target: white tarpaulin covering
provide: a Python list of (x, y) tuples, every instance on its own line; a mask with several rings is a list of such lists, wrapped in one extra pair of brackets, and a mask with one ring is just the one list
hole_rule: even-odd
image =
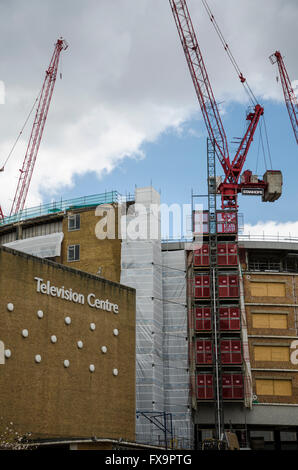
[(28, 254), (30, 254), (42, 258), (48, 258), (53, 257), (60, 256), (61, 252), (61, 245), (64, 235), (64, 234), (60, 232), (47, 235), (24, 239), (25, 240), (18, 240), (2, 245)]
[[(161, 249), (160, 239), (152, 240), (133, 240), (128, 237), (122, 241), (121, 256), (121, 283), (136, 288), (136, 411), (149, 412), (148, 418), (152, 417), (151, 413), (164, 411), (163, 366), (163, 340), (162, 336), (163, 324)], [(152, 442), (157, 443), (164, 438), (164, 433), (142, 415), (136, 421), (136, 439), (140, 442)], [(148, 222), (150, 218), (150, 206), (151, 202), (159, 204), (159, 194), (151, 188), (136, 189), (136, 203), (142, 203), (146, 208), (148, 216), (142, 217), (142, 224)], [(131, 214), (126, 221), (128, 227), (133, 220), (135, 215)]]
[(186, 295), (185, 250), (178, 250), (176, 251), (162, 251), (162, 258), (163, 269), (162, 274), (163, 298), (163, 347), (164, 381), (165, 410), (172, 414), (174, 438), (174, 446), (181, 448), (192, 448), (193, 429), (190, 402), (190, 384), (188, 354), (188, 323), (187, 318)]
[[(173, 443), (185, 447), (190, 447), (192, 434), (191, 413), (189, 406), (189, 390), (186, 291), (184, 251), (169, 253), (162, 253), (160, 239), (133, 240), (129, 237), (122, 241), (121, 256), (121, 283), (136, 288), (136, 410), (141, 412), (136, 421), (136, 441), (154, 444), (164, 444), (165, 434), (163, 428), (152, 422), (154, 416), (164, 425), (163, 413), (168, 413), (167, 426), (167, 437), (168, 445)], [(159, 195), (153, 188), (141, 188), (136, 190), (136, 203), (143, 203), (148, 210), (148, 218), (153, 217), (150, 208), (151, 203), (160, 204)], [(169, 416), (172, 417), (173, 434), (170, 436), (170, 427)], [(154, 221), (159, 225), (157, 232), (160, 233), (160, 218), (156, 216)], [(133, 218), (132, 214), (127, 220), (128, 225)], [(168, 442), (174, 438), (174, 442)]]

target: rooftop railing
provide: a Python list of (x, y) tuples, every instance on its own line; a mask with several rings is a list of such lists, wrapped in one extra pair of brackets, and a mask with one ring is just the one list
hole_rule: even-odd
[(293, 235), (289, 233), (288, 235), (280, 235), (279, 233), (272, 235), (262, 234), (258, 235), (254, 234), (247, 233), (249, 234), (242, 234), (238, 236), (239, 241), (262, 241), (271, 242), (269, 241), (276, 242), (289, 242), (298, 243), (298, 236), (293, 236)]
[[(277, 242), (285, 242), (298, 243), (298, 236), (295, 236), (289, 233), (289, 235), (282, 235), (278, 234), (270, 235), (262, 234), (258, 235), (248, 233), (250, 234), (238, 234), (238, 241), (254, 241)], [(162, 237), (162, 243), (192, 242), (193, 240), (191, 236), (186, 236), (181, 238), (173, 237), (174, 238), (168, 237)]]
[(134, 200), (134, 195), (121, 196), (116, 190), (88, 196), (79, 197), (72, 199), (56, 201), (26, 209), (14, 215), (5, 217), (0, 221), (0, 225), (5, 225), (17, 222), (34, 218), (66, 211), (72, 209), (84, 207), (90, 207), (104, 204), (121, 203)]

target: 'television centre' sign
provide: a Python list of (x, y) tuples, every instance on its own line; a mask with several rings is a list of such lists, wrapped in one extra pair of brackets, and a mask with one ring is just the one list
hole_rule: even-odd
[(58, 287), (51, 285), (50, 281), (45, 281), (41, 278), (35, 277), (34, 279), (37, 283), (36, 289), (38, 293), (44, 294), (64, 300), (84, 305), (86, 299), (88, 304), (91, 308), (95, 308), (111, 312), (118, 313), (119, 309), (118, 303), (117, 305), (109, 301), (109, 299), (104, 300), (97, 298), (94, 293), (89, 293), (85, 300), (85, 295), (80, 293), (75, 292), (70, 288), (66, 290), (64, 286)]

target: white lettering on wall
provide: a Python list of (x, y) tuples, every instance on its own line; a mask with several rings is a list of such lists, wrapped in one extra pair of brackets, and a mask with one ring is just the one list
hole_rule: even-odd
[(118, 305), (116, 304), (111, 303), (108, 299), (106, 301), (96, 298), (95, 294), (91, 293), (90, 293), (87, 298), (87, 302), (89, 306), (93, 308), (102, 309), (108, 311), (113, 311), (114, 313), (118, 313)]
[[(85, 298), (84, 294), (79, 293), (72, 290), (71, 288), (67, 289), (63, 286), (61, 287), (57, 287), (51, 284), (49, 280), (45, 282), (42, 278), (36, 277), (34, 279), (37, 283), (36, 288), (37, 292), (43, 294), (84, 305), (85, 303)], [(92, 308), (104, 310), (110, 312), (119, 313), (119, 306), (109, 301), (109, 299), (103, 300), (95, 297), (97, 296), (93, 293), (89, 293), (87, 297), (87, 304)]]
[(6, 364), (5, 363), (5, 347), (3, 341), (0, 341), (0, 365)]
[(291, 349), (295, 349), (291, 354), (290, 359), (292, 364), (297, 365), (298, 363), (298, 348), (297, 350), (298, 345), (298, 341), (296, 340), (292, 342), (290, 347)]

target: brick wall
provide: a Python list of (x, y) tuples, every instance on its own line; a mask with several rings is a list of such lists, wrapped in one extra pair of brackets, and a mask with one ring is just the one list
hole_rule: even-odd
[[(249, 340), (250, 359), (253, 372), (253, 386), (254, 392), (258, 397), (258, 402), (273, 403), (283, 403), (298, 404), (298, 379), (297, 366), (291, 362), (291, 344), (297, 336), (295, 313), (297, 302), (296, 294), (298, 291), (298, 275), (292, 275), (268, 273), (263, 272), (259, 274), (245, 272), (244, 277), (245, 300)], [(273, 380), (278, 381), (282, 388), (282, 380), (290, 381), (292, 390), (291, 395), (283, 396), (278, 394), (270, 395), (261, 395), (257, 392), (256, 381), (264, 379)], [(288, 348), (288, 360), (261, 360), (261, 355), (256, 361), (255, 354), (255, 348), (259, 346), (271, 348), (274, 347)], [(282, 328), (266, 326), (256, 328), (252, 318), (257, 315), (277, 315), (284, 327)], [(279, 326), (279, 320), (272, 323)], [(267, 288), (267, 295), (261, 295), (265, 293)], [(268, 289), (265, 284), (269, 285)]]
[[(97, 274), (100, 268), (100, 276), (116, 282), (120, 282), (121, 250), (121, 239), (118, 239), (118, 225), (117, 208), (115, 208), (115, 225), (116, 239), (99, 240), (96, 236), (95, 231), (96, 225), (101, 218), (95, 215), (95, 208), (85, 209), (69, 212), (67, 214), (76, 213), (80, 213), (81, 219), (80, 230), (68, 231), (68, 216), (64, 217), (63, 224), (64, 239), (62, 244), (61, 263), (93, 274)], [(74, 245), (80, 243), (80, 261), (67, 262), (67, 249), (69, 245)]]
[[(0, 423), (14, 422), (15, 430), (21, 434), (31, 432), (34, 437), (106, 437), (134, 440), (135, 436), (135, 293), (133, 289), (50, 262), (0, 247), (0, 339), (11, 352), (11, 357), (5, 359), (5, 365), (0, 365)], [(35, 277), (41, 278), (57, 287), (71, 288), (85, 297), (91, 292), (101, 299), (108, 300), (119, 305), (119, 314), (90, 307), (87, 303), (79, 304), (37, 292)], [(65, 325), (65, 316), (71, 317), (71, 325)], [(41, 363), (36, 363), (34, 357), (41, 354)], [(51, 343), (51, 335), (57, 336), (57, 343)], [(43, 318), (37, 318), (38, 309), (43, 311)], [(83, 348), (79, 350), (77, 343), (80, 339), (83, 343)], [(11, 313), (6, 306), (13, 303), (14, 308)], [(89, 369), (90, 363), (96, 366), (92, 374)], [(28, 337), (21, 336), (24, 329), (28, 330)], [(108, 347), (105, 355), (101, 350), (102, 345)], [(64, 368), (66, 358), (70, 363), (69, 368)], [(118, 329), (120, 335), (114, 336), (113, 329)], [(96, 325), (95, 331), (90, 329), (91, 322)], [(113, 369), (118, 369), (118, 376), (113, 375)]]

